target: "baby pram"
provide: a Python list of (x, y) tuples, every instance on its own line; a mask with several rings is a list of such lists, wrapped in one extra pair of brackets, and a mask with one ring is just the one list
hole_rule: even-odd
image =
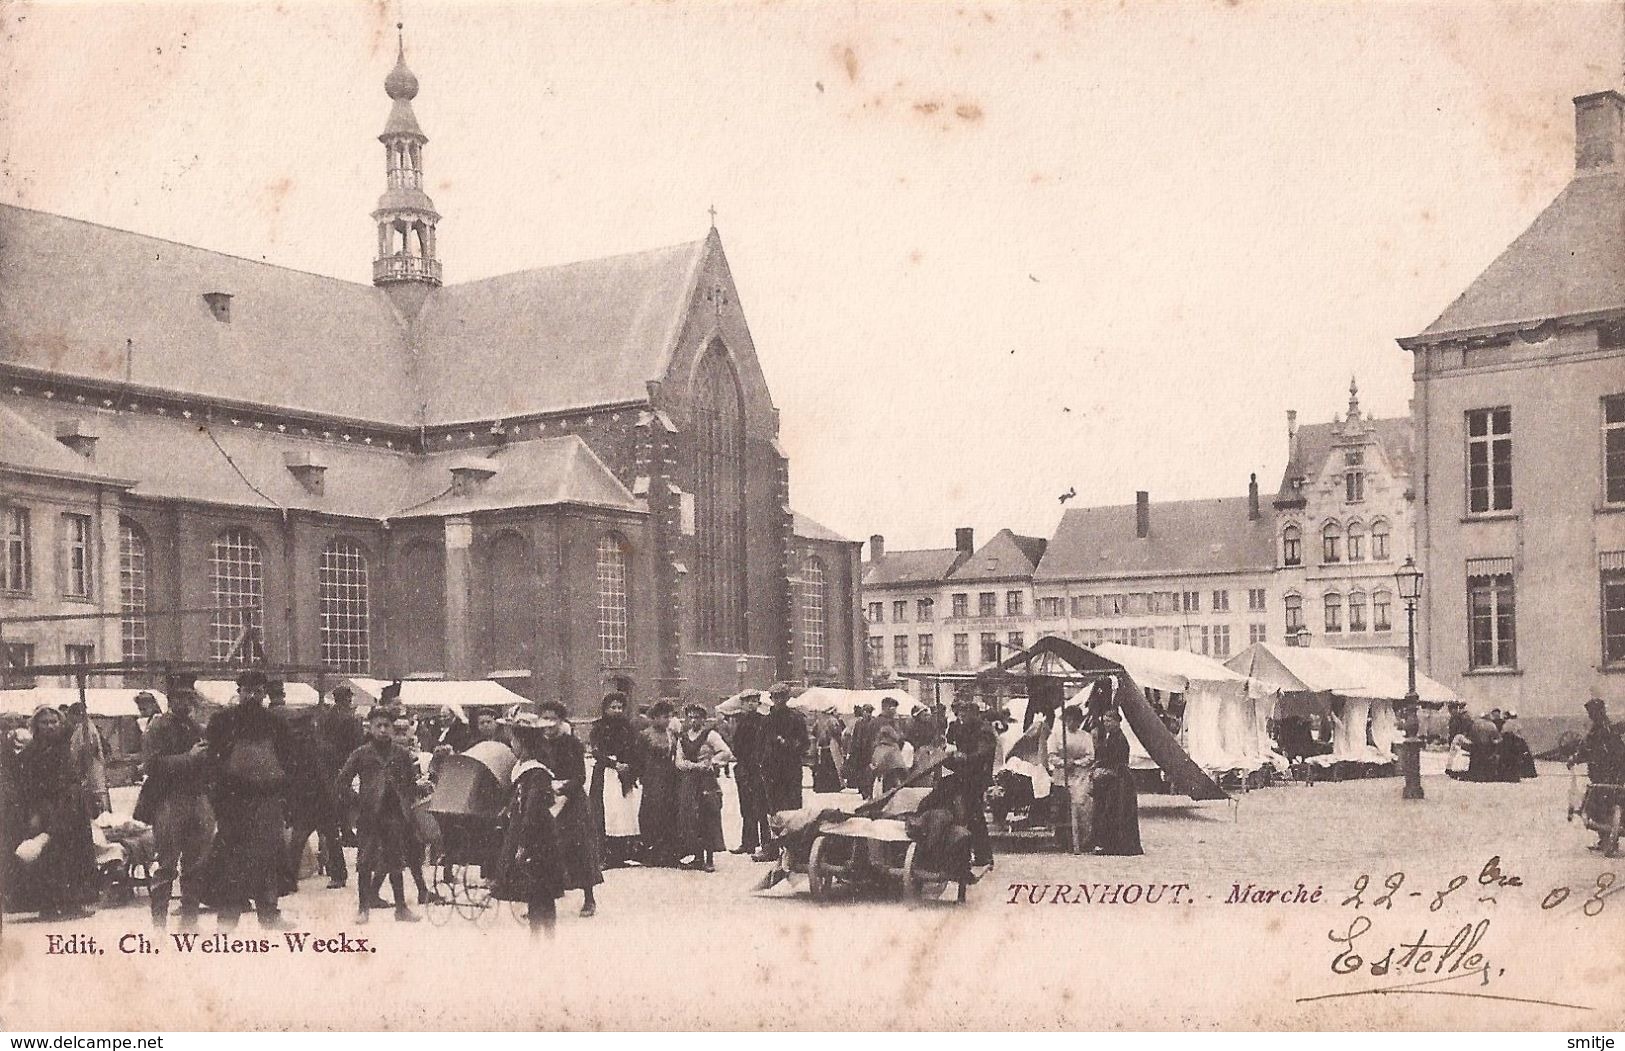
[(507, 746), (497, 741), (482, 741), (460, 754), (445, 755), (438, 760), (435, 790), (426, 807), (439, 827), (439, 849), (433, 861), (433, 889), (441, 900), (428, 906), (430, 921), (443, 926), (453, 914), (478, 922), (491, 920), (495, 915), (489, 882), (502, 839), (501, 815), (509, 800), (515, 756)]

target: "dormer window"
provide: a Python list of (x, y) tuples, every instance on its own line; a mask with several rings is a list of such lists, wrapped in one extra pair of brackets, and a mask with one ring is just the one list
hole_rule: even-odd
[(203, 297), (212, 314), (218, 322), (230, 323), (232, 294), (217, 291), (204, 293)]
[(286, 467), (305, 490), (313, 495), (323, 495), (325, 473), (327, 465), (318, 452), (310, 450), (285, 452), (284, 459)]

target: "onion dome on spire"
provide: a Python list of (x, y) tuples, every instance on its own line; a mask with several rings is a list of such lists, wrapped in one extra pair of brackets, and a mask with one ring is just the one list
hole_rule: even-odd
[(397, 62), (385, 80), (385, 90), (390, 99), (410, 101), (415, 98), (419, 89), (418, 80), (406, 65), (404, 58), (404, 40), (402, 35), (403, 23), (397, 23), (398, 37), (398, 51)]

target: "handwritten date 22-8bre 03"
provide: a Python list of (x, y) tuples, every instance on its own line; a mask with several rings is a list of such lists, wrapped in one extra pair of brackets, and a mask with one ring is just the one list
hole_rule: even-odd
[[(1426, 925), (1411, 936), (1391, 940), (1372, 934), (1375, 918), (1417, 898), (1426, 902), (1427, 912), (1438, 913), (1449, 903), (1484, 909), (1496, 908), (1502, 896), (1534, 892), (1521, 877), (1503, 869), (1501, 857), (1493, 856), (1480, 868), (1476, 879), (1459, 873), (1440, 886), (1411, 888), (1403, 871), (1392, 872), (1375, 884), (1369, 874), (1360, 874), (1339, 905), (1356, 911), (1346, 927), (1331, 929), (1326, 936), (1337, 948), (1330, 962), (1331, 973), (1341, 976), (1365, 975), (1406, 979), (1398, 983), (1366, 989), (1299, 998), (1301, 1002), (1347, 996), (1397, 994), (1467, 996), (1532, 1003), (1582, 1010), (1588, 1007), (1529, 997), (1508, 996), (1483, 991), (1506, 970), (1493, 964), (1484, 942), (1491, 929), (1491, 918), (1481, 915), (1459, 925), (1446, 924), (1437, 934)], [(1608, 899), (1617, 892), (1615, 873), (1602, 872), (1591, 887), (1552, 886), (1544, 891), (1538, 905), (1544, 913), (1559, 909), (1595, 918), (1607, 908)], [(1433, 988), (1460, 980), (1477, 978), (1466, 983), (1473, 990)]]

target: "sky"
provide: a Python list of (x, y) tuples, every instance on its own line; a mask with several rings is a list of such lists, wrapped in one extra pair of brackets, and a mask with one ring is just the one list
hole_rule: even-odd
[(446, 282), (695, 240), (716, 220), (776, 405), (796, 509), (854, 539), (884, 533), (889, 548), (951, 546), (955, 526), (1050, 535), (1071, 489), (1077, 505), (1241, 495), (1254, 471), (1267, 494), (1285, 469), (1287, 409), (1314, 423), (1345, 410), (1352, 376), (1367, 414), (1405, 415), (1411, 393), (1409, 357), (1393, 340), (1423, 330), (1561, 189), (1573, 169), (1572, 96), (1620, 86), (1625, 20), (1617, 4), (1449, 2), (829, 3), (504, 3), (44, 4), (0, 2), (0, 200), (365, 283), (377, 240), (369, 214), (383, 185), (384, 76), (394, 63), (398, 20), (421, 88), (416, 103)]

